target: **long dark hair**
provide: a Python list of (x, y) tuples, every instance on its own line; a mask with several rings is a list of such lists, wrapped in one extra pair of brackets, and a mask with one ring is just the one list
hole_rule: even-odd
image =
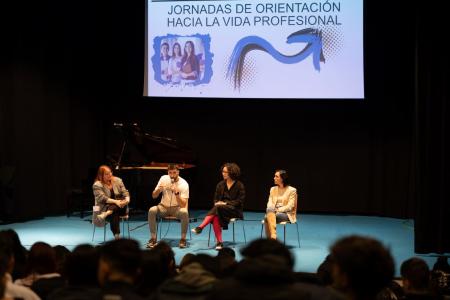
[(175, 42), (172, 47), (172, 56), (173, 58), (178, 57), (177, 53), (175, 51), (176, 46), (178, 46), (179, 50), (179, 56), (181, 56), (182, 58), (183, 54), (182, 52), (181, 45), (177, 42)]
[[(191, 41), (187, 41), (185, 44), (183, 51), (183, 56), (182, 60), (183, 64), (187, 61), (192, 65), (190, 66), (195, 66), (197, 61), (196, 55), (195, 52), (195, 47), (193, 42)], [(186, 45), (189, 44), (190, 44), (192, 49), (191, 55), (188, 54), (186, 50)]]
[(187, 58), (188, 54), (186, 50), (186, 45), (190, 44), (192, 49), (191, 55), (194, 56), (195, 56), (195, 47), (193, 42), (191, 41), (187, 41), (185, 44), (183, 51), (184, 51), (184, 56), (186, 56)]

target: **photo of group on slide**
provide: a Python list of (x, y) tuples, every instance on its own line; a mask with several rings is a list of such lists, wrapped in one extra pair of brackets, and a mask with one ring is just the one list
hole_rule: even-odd
[(160, 75), (161, 83), (166, 84), (172, 84), (176, 85), (181, 84), (191, 84), (203, 79), (205, 67), (204, 50), (204, 46), (201, 39), (193, 37), (169, 37), (161, 39), (160, 46)]

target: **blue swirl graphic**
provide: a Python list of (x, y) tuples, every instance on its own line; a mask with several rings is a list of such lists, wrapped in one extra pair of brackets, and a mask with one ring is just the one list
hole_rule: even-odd
[(322, 47), (322, 34), (319, 30), (308, 28), (293, 33), (289, 35), (286, 42), (289, 44), (296, 43), (307, 43), (304, 49), (298, 53), (293, 55), (285, 55), (276, 50), (268, 41), (258, 36), (247, 36), (238, 41), (233, 50), (227, 70), (226, 77), (233, 81), (235, 90), (240, 88), (243, 72), (245, 57), (250, 51), (257, 50), (265, 51), (269, 54), (276, 60), (284, 64), (292, 64), (299, 63), (310, 55), (313, 55), (313, 63), (315, 70), (320, 71), (320, 62), (325, 62)]

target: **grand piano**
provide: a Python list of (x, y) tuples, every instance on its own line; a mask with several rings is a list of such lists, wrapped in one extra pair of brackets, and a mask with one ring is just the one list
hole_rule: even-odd
[(192, 150), (188, 147), (182, 145), (172, 138), (156, 136), (145, 131), (136, 123), (125, 124), (121, 123), (113, 123), (121, 143), (116, 155), (110, 155), (109, 157), (115, 173), (123, 179), (126, 186), (129, 190), (132, 198), (131, 207), (138, 211), (147, 211), (150, 206), (155, 205), (158, 201), (151, 198), (151, 193), (158, 181), (160, 176), (167, 173), (167, 168), (168, 164), (177, 164), (181, 171), (179, 175), (186, 179), (192, 175), (192, 171), (188, 170), (195, 167), (195, 156)]

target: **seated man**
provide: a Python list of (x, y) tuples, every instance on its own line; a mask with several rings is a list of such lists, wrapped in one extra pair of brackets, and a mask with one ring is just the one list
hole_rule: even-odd
[(158, 215), (164, 217), (169, 216), (173, 216), (181, 220), (181, 238), (179, 244), (180, 248), (186, 248), (186, 236), (188, 225), (188, 215), (187, 206), (189, 195), (189, 185), (184, 179), (179, 176), (179, 170), (177, 165), (171, 164), (168, 167), (168, 175), (162, 175), (152, 194), (153, 199), (156, 199), (162, 192), (162, 197), (159, 204), (150, 208), (148, 215), (148, 219), (151, 237), (147, 245), (147, 248), (152, 248), (157, 244), (156, 223), (156, 216)]

